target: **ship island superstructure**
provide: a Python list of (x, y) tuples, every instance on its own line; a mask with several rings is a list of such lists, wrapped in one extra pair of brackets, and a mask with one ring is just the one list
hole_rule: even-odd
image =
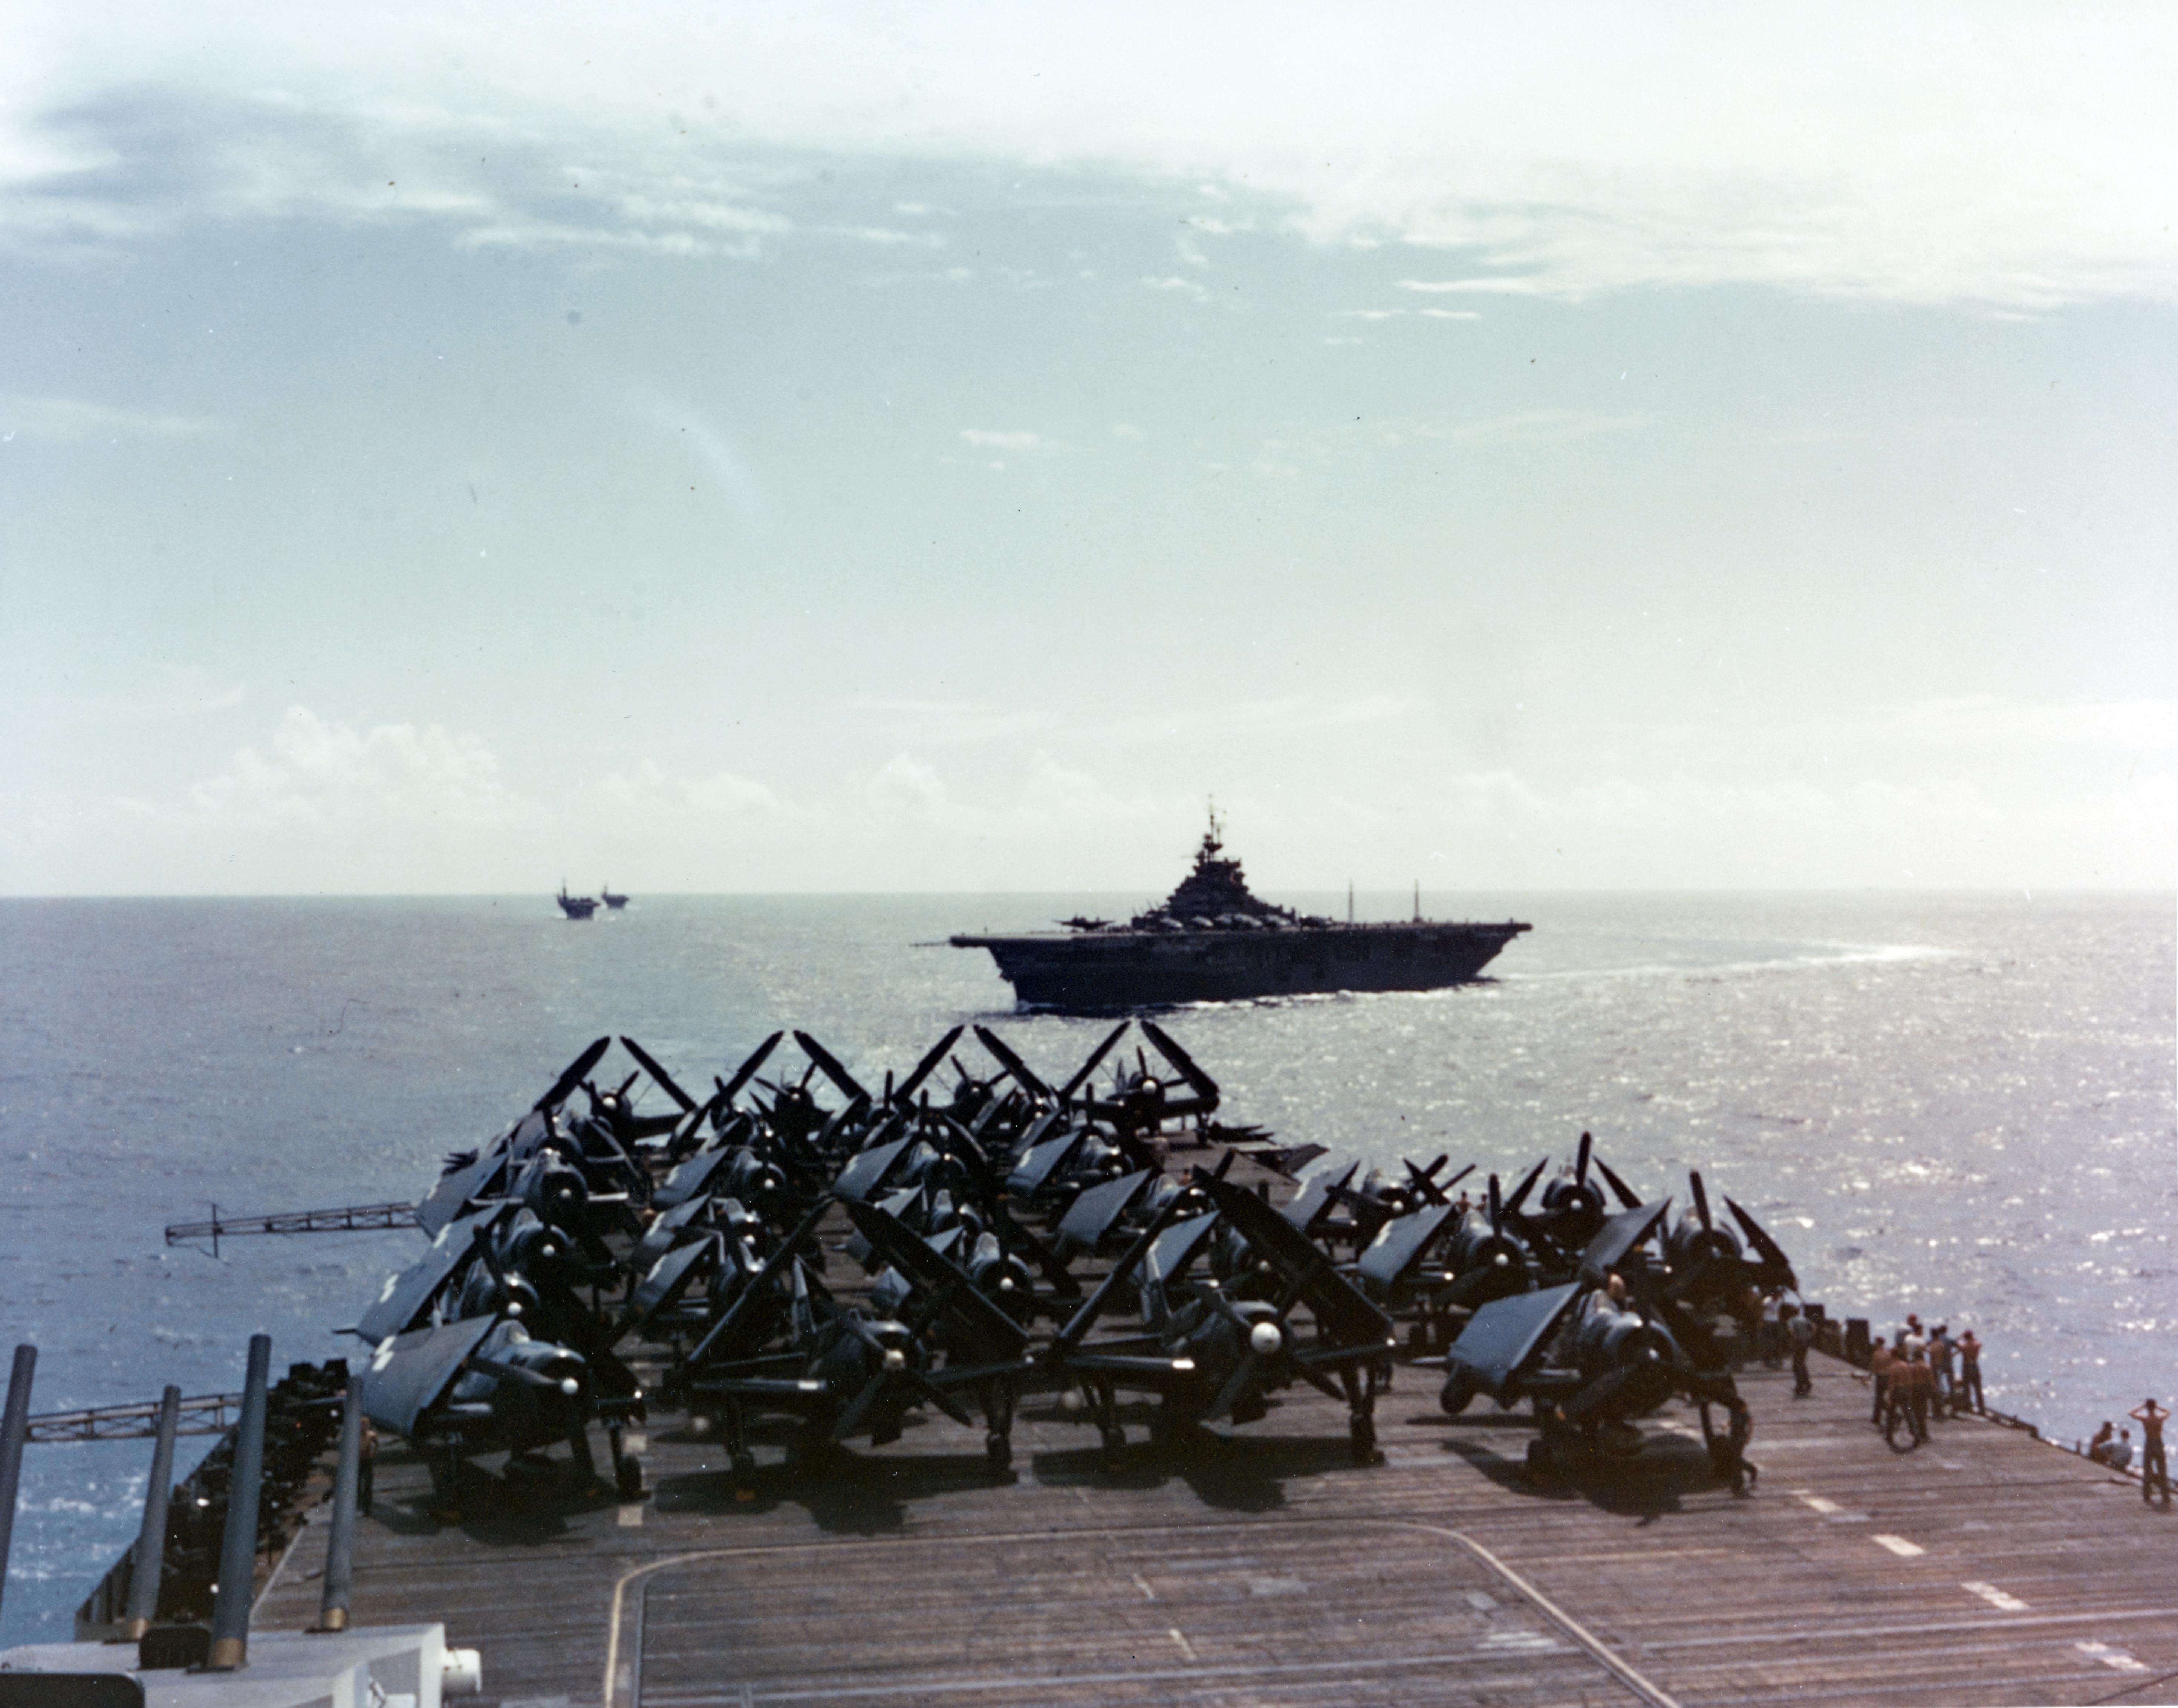
[(1063, 930), (1004, 935), (959, 934), (949, 939), (953, 947), (988, 949), (1024, 1006), (1077, 1012), (1340, 991), (1424, 990), (1471, 981), (1517, 936), (1531, 929), (1527, 923), (1413, 921), (1342, 923), (1265, 902), (1250, 892), (1239, 860), (1226, 854), (1219, 819), (1213, 811), (1188, 875), (1165, 901), (1122, 924), (1078, 916), (1062, 922)]

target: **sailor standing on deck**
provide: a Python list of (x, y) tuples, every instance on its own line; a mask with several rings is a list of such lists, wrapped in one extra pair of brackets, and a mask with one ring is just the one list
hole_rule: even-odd
[(1813, 1384), (1808, 1365), (1808, 1356), (1815, 1335), (1814, 1321), (1798, 1307), (1787, 1303), (1780, 1307), (1781, 1325), (1789, 1344), (1795, 1398), (1809, 1397), (1813, 1392)]
[(2163, 1503), (2167, 1510), (2170, 1503), (2170, 1482), (2162, 1429), (2171, 1413), (2150, 1395), (2142, 1406), (2127, 1414), (2144, 1426), (2142, 1462), (2143, 1503), (2149, 1502), (2156, 1486), (2160, 1483)]
[(1967, 1328), (1956, 1343), (1961, 1362), (1957, 1401), (1961, 1403), (1970, 1401), (1973, 1410), (1978, 1414), (1984, 1410), (1984, 1396), (1979, 1364), (1982, 1345), (1972, 1329)]
[(1929, 1346), (1929, 1361), (1934, 1383), (1935, 1413), (1939, 1417), (1955, 1409), (1953, 1363), (1955, 1345), (1949, 1334), (1947, 1324), (1940, 1323), (1933, 1332)]
[(1869, 1368), (1873, 1393), (1871, 1423), (1879, 1429), (1884, 1426), (1888, 1380), (1895, 1362), (1894, 1357), (1883, 1336), (1876, 1336), (1870, 1351)]

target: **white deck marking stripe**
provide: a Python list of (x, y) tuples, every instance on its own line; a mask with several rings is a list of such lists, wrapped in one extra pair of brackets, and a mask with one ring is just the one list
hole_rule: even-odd
[(2146, 1673), (2149, 1668), (2127, 1652), (2098, 1641), (2081, 1641), (2074, 1645), (2078, 1651), (2119, 1672)]
[(1898, 1556), (1908, 1558), (1920, 1555), (1925, 1552), (1925, 1549), (1920, 1545), (1895, 1535), (1880, 1533), (1873, 1536), (1871, 1540)]
[(1962, 1582), (1961, 1587), (1971, 1594), (1978, 1596), (1999, 1609), (2008, 1612), (2028, 1612), (2029, 1604), (1992, 1584), (1978, 1581)]
[(1838, 1503), (1825, 1498), (1804, 1492), (1800, 1492), (1797, 1495), (1798, 1498), (1816, 1513), (1826, 1515), (1837, 1513), (1842, 1510)]
[(1136, 1573), (1131, 1574), (1132, 1580), (1146, 1601), (1154, 1602), (1157, 1598), (1152, 1588), (1141, 1574)]
[(1187, 1660), (1191, 1662), (1199, 1659), (1183, 1634), (1177, 1627), (1168, 1628), (1168, 1634)]
[(623, 1503), (618, 1508), (617, 1522), (619, 1527), (641, 1527), (644, 1522), (644, 1505), (639, 1503)]

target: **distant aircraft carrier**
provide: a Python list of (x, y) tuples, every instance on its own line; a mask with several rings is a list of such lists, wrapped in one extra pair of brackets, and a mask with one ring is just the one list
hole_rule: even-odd
[(1431, 990), (1472, 980), (1513, 937), (1532, 928), (1526, 923), (1407, 922), (1343, 924), (1264, 903), (1250, 893), (1239, 860), (1226, 857), (1214, 812), (1190, 874), (1163, 903), (1122, 925), (1078, 917), (1064, 922), (1067, 930), (1003, 936), (960, 934), (949, 939), (954, 947), (988, 949), (1023, 1005), (1076, 1012), (1113, 1012), (1144, 1007), (1324, 992)]

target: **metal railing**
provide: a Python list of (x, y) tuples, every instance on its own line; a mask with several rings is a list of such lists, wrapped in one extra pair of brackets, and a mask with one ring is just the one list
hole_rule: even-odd
[[(156, 1438), (161, 1400), (29, 1416), (27, 1440), (31, 1443), (94, 1442)], [(183, 1435), (222, 1434), (238, 1420), (244, 1395), (235, 1392), (181, 1399), (176, 1433)]]
[(166, 1225), (164, 1235), (168, 1246), (209, 1239), (216, 1257), (221, 1238), (251, 1235), (285, 1235), (337, 1231), (373, 1231), (414, 1227), (417, 1206), (413, 1202), (393, 1202), (222, 1219), (215, 1203), (209, 1220)]

